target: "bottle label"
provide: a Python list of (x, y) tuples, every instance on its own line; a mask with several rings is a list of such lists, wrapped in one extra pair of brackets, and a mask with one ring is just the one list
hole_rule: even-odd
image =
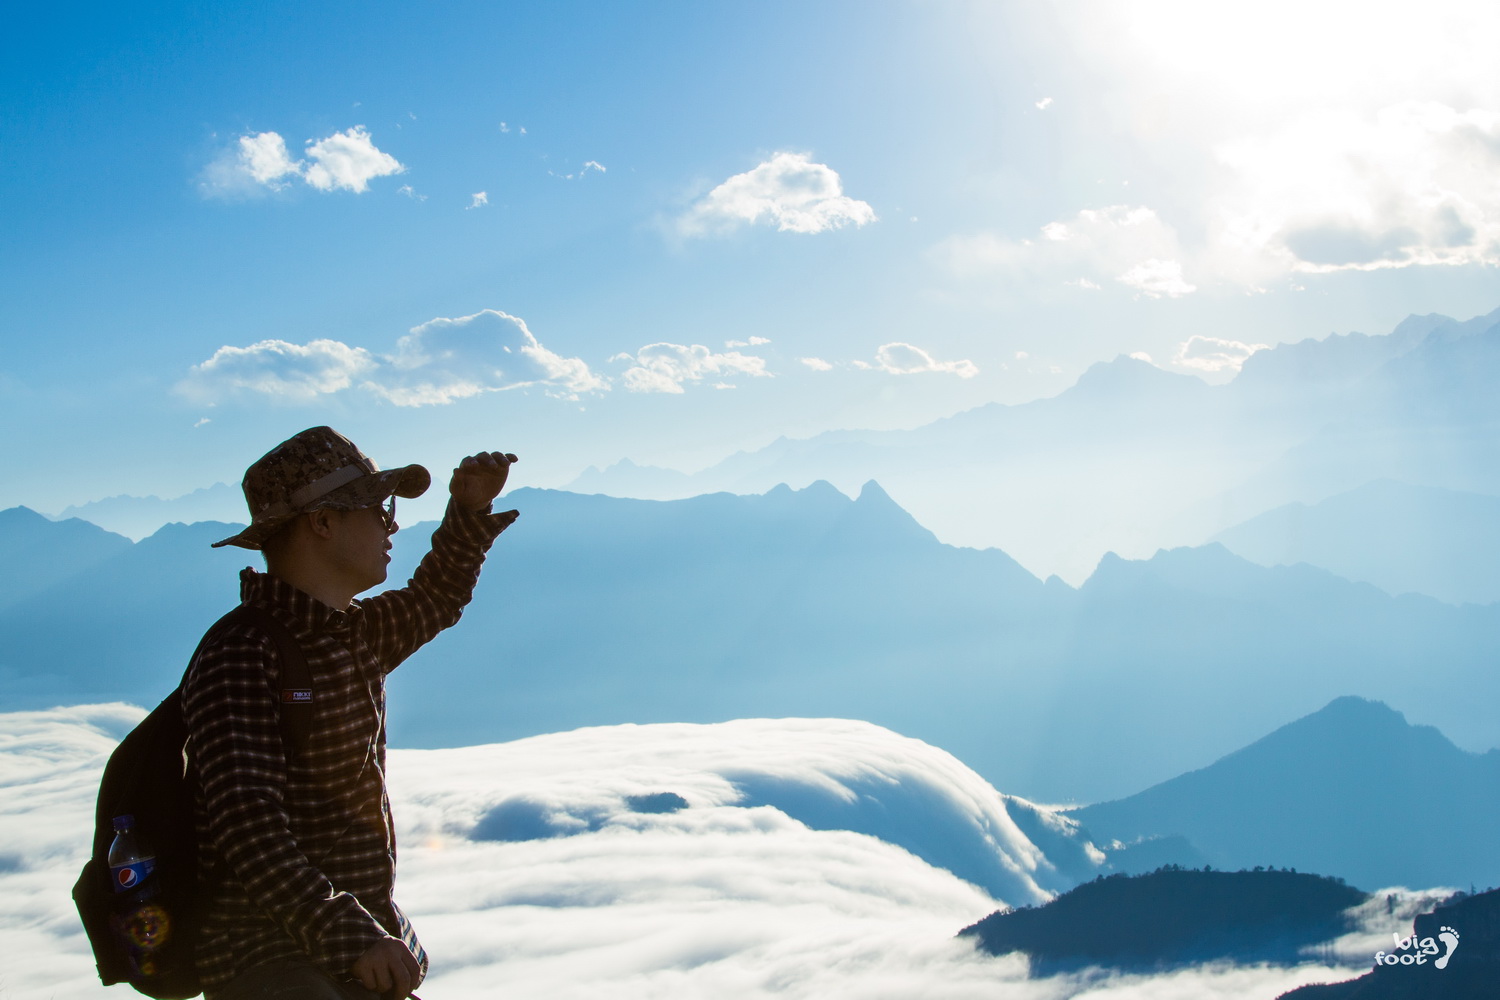
[(155, 858), (145, 858), (131, 864), (113, 867), (112, 873), (115, 892), (128, 892), (139, 888), (144, 881), (150, 876), (156, 867)]

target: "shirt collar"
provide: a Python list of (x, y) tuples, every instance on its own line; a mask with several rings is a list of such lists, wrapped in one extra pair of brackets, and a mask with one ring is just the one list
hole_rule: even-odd
[(272, 574), (260, 572), (247, 566), (240, 573), (242, 602), (262, 605), (280, 609), (288, 613), (309, 633), (327, 632), (336, 633), (348, 630), (363, 613), (359, 601), (352, 601), (347, 609), (335, 609)]

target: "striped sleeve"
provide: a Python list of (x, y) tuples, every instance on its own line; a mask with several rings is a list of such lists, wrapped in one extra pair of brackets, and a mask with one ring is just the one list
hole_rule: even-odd
[(405, 587), (388, 591), (360, 602), (366, 621), (366, 637), (383, 669), (388, 673), (439, 632), (456, 623), (472, 596), (485, 556), (494, 541), (515, 519), (511, 513), (474, 512), (456, 505), (450, 500), (443, 520), (433, 534), (431, 548)]

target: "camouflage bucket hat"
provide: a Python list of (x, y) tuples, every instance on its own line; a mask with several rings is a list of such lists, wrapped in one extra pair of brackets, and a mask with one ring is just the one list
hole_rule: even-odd
[(307, 429), (272, 449), (248, 468), (242, 484), (252, 522), (243, 532), (214, 543), (212, 547), (232, 545), (255, 550), (285, 524), (302, 513), (319, 509), (352, 510), (373, 506), (392, 496), (415, 498), (427, 491), (432, 478), (424, 467), (415, 464), (383, 472), (348, 439), (326, 426)]

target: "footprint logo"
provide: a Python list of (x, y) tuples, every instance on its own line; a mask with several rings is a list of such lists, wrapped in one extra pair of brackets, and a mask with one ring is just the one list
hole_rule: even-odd
[(1441, 970), (1446, 968), (1459, 943), (1458, 932), (1451, 927), (1442, 926), (1438, 938), (1446, 947), (1445, 953), (1434, 962), (1435, 968)]

